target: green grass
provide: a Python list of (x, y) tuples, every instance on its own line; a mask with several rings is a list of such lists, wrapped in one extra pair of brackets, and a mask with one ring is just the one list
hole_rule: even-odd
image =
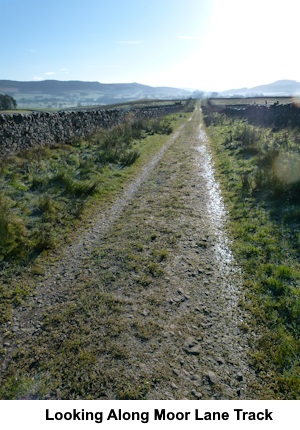
[(260, 374), (271, 391), (270, 397), (290, 399), (300, 398), (300, 278), (299, 255), (300, 245), (299, 224), (300, 179), (299, 174), (300, 134), (298, 130), (283, 129), (275, 131), (250, 125), (246, 120), (232, 119), (217, 113), (210, 114), (204, 104), (203, 109), (208, 132), (211, 138), (219, 177), (231, 216), (230, 228), (235, 255), (242, 268), (246, 290), (246, 298), (243, 304), (253, 318), (248, 327), (253, 326), (258, 334), (257, 340), (252, 347), (252, 363)]
[[(165, 358), (168, 354), (166, 348), (160, 349), (166, 318), (164, 308), (167, 298), (163, 274), (168, 257), (169, 247), (174, 247), (176, 243), (172, 229), (173, 220), (165, 218), (165, 214), (177, 201), (167, 194), (159, 193), (154, 202), (160, 217), (149, 217), (154, 208), (149, 206), (148, 198), (139, 198), (137, 203), (134, 199), (113, 229), (101, 238), (91, 258), (83, 264), (83, 270), (68, 290), (68, 300), (51, 306), (45, 304), (39, 335), (30, 337), (26, 346), (17, 348), (0, 387), (0, 398), (11, 399), (21, 398), (26, 399), (144, 399), (152, 388), (163, 381), (168, 381), (171, 370), (168, 362)], [(133, 165), (129, 166), (127, 172), (131, 169), (131, 174), (127, 178), (134, 177), (144, 164), (148, 162), (168, 138), (168, 135), (153, 134), (142, 139), (139, 148), (141, 155)], [(155, 179), (146, 184), (141, 192), (152, 198), (158, 185)], [(172, 123), (174, 128), (187, 119), (177, 117)], [(148, 364), (142, 368), (143, 360), (148, 360)], [(85, 269), (92, 270), (93, 274), (86, 274)], [(166, 229), (166, 222), (171, 225)], [(47, 208), (48, 202), (43, 203)], [(6, 332), (5, 340), (9, 336)]]
[(29, 114), (33, 112), (33, 109), (12, 109), (10, 110), (0, 110), (0, 114), (12, 114), (16, 113), (25, 114)]
[(87, 140), (74, 141), (72, 145), (58, 145), (53, 148), (38, 148), (17, 154), (1, 161), (0, 168), (0, 268), (3, 281), (0, 286), (1, 297), (0, 302), (0, 322), (8, 321), (11, 314), (11, 307), (19, 305), (32, 288), (26, 282), (21, 285), (12, 281), (17, 274), (30, 270), (36, 277), (43, 273), (41, 259), (72, 238), (73, 231), (93, 219), (93, 211), (99, 211), (99, 205), (105, 206), (122, 188), (126, 181), (130, 180), (155, 153), (166, 140), (173, 127), (177, 127), (185, 118), (177, 114), (161, 120), (137, 121), (125, 124), (109, 130), (103, 130)]

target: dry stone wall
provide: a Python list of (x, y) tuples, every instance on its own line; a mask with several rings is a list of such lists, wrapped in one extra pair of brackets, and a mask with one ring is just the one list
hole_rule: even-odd
[(245, 104), (231, 105), (231, 104), (224, 107), (212, 104), (208, 102), (207, 107), (204, 107), (204, 111), (208, 113), (216, 112), (223, 113), (231, 117), (247, 118), (250, 123), (261, 126), (274, 127), (282, 128), (283, 127), (300, 127), (300, 109), (298, 105), (290, 103), (291, 104), (280, 104), (277, 102), (273, 104), (265, 105), (254, 104), (254, 105)]
[(264, 126), (287, 127), (287, 126), (294, 127), (300, 127), (300, 111), (299, 107), (295, 104), (283, 104), (275, 103), (271, 105), (249, 105), (231, 106), (227, 106), (224, 110), (224, 114), (231, 116), (245, 117), (252, 123), (258, 125)]
[(184, 104), (178, 103), (179, 104), (160, 106), (155, 106), (140, 108), (134, 108), (129, 112), (137, 119), (146, 119), (155, 118), (185, 110), (187, 103)]
[(71, 143), (74, 139), (86, 137), (94, 132), (101, 127), (108, 128), (118, 124), (124, 121), (124, 113), (119, 110), (100, 110), (98, 111), (57, 112), (59, 113), (37, 112), (30, 114), (10, 114), (0, 115), (0, 156), (11, 154), (31, 147), (42, 146), (50, 146), (59, 143)]
[[(129, 114), (119, 109), (106, 110), (69, 111), (65, 111), (53, 113), (45, 112), (36, 112), (29, 114), (23, 114), (19, 113), (11, 114), (0, 114), (0, 157), (6, 156), (32, 147), (43, 146), (50, 146), (60, 143), (71, 143), (77, 138), (85, 138), (101, 128), (110, 128), (124, 122)], [(141, 119), (161, 116), (182, 110), (182, 104), (176, 104), (146, 108), (138, 108), (132, 109), (129, 113), (131, 118)]]

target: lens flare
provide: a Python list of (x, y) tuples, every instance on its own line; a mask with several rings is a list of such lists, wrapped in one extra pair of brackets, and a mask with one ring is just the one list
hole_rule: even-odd
[(273, 171), (279, 180), (286, 184), (292, 184), (300, 181), (300, 155), (296, 153), (284, 153), (278, 155), (278, 157), (274, 160), (273, 165)]

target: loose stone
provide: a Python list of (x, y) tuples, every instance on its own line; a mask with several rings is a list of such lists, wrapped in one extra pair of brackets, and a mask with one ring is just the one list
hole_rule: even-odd
[(215, 385), (217, 382), (217, 378), (214, 372), (210, 371), (209, 370), (206, 374), (206, 378), (207, 377), (209, 382), (211, 385)]

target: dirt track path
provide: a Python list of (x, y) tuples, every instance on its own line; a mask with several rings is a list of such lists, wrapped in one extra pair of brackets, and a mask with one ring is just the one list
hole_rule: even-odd
[[(22, 347), (33, 379), (42, 374), (45, 379), (50, 378), (45, 368), (53, 352), (51, 381), (60, 367), (67, 347), (59, 349), (57, 343), (70, 339), (79, 343), (79, 357), (82, 351), (88, 351), (90, 361), (86, 366), (93, 371), (86, 376), (88, 383), (84, 390), (74, 395), (85, 398), (86, 392), (94, 398), (199, 399), (218, 399), (253, 398), (252, 385), (254, 377), (249, 368), (247, 358), (248, 339), (239, 329), (242, 316), (237, 305), (242, 295), (240, 273), (234, 262), (230, 249), (230, 244), (225, 232), (226, 213), (218, 187), (213, 175), (213, 167), (206, 135), (201, 124), (201, 111), (197, 109), (186, 124), (171, 137), (167, 144), (107, 212), (99, 217), (91, 227), (65, 253), (60, 260), (45, 268), (45, 279), (38, 284), (37, 293), (13, 317), (14, 342), (7, 345), (7, 354), (2, 366), (3, 376), (10, 367), (12, 354)], [(54, 398), (68, 398), (68, 390), (60, 386), (64, 376), (60, 375), (50, 396)], [(28, 396), (34, 396), (39, 384), (35, 383), (29, 390)], [(82, 373), (88, 371), (78, 357)], [(58, 326), (56, 322), (61, 315), (65, 316)], [(76, 339), (73, 331), (76, 324)], [(46, 343), (49, 349), (41, 348)]]

